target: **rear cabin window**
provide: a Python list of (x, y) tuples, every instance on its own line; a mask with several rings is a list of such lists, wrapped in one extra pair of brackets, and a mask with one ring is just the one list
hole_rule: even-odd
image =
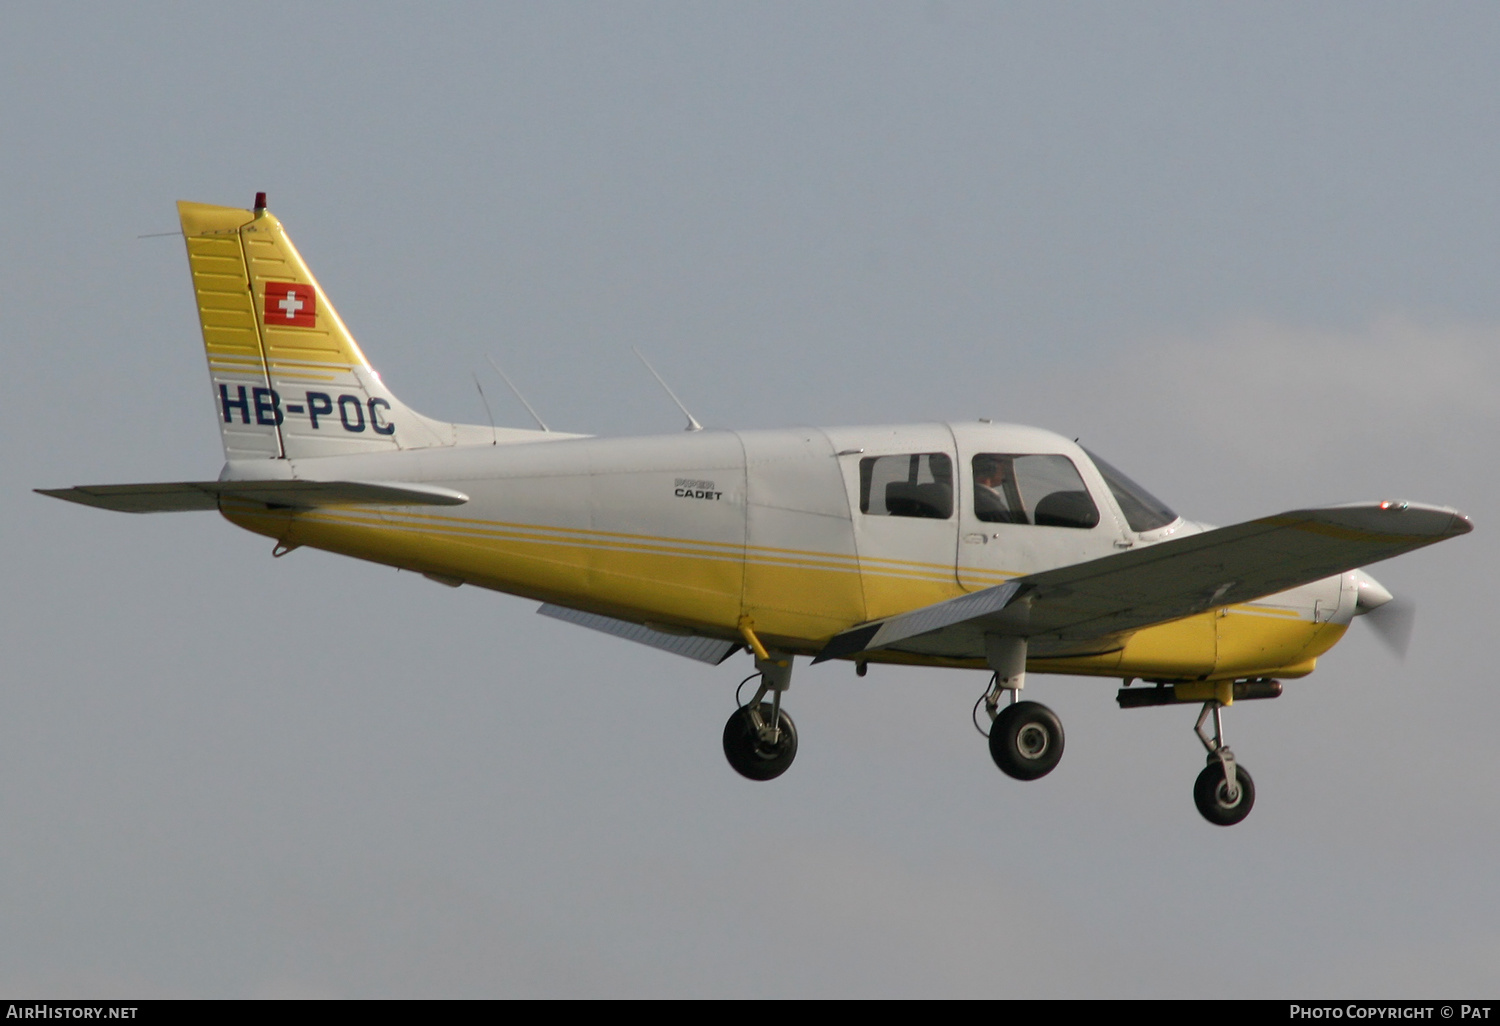
[(1088, 529), (1098, 526), (1100, 515), (1073, 462), (1063, 455), (982, 453), (973, 457), (973, 508), (976, 519), (989, 522)]
[(944, 453), (917, 453), (862, 458), (860, 462), (860, 511), (867, 515), (940, 519), (950, 519), (953, 511), (953, 483), (952, 460)]

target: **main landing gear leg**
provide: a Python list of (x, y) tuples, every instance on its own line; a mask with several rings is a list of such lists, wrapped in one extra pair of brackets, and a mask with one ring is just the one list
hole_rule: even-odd
[[(1035, 702), (1018, 700), (1019, 692), (1024, 686), (1027, 640), (1023, 637), (985, 635), (987, 663), (994, 672), (991, 688), (982, 699), (991, 722), (989, 745), (993, 760), (1002, 771), (1015, 779), (1032, 780), (1042, 777), (1056, 767), (1063, 753), (1064, 735), (1060, 720), (1048, 707)], [(1008, 691), (1010, 703), (1000, 710), (1000, 699)]]
[[(754, 780), (770, 780), (783, 774), (794, 760), (797, 748), (797, 733), (793, 721), (781, 708), (782, 693), (789, 687), (792, 669), (792, 655), (778, 652), (765, 652), (764, 658), (757, 654), (755, 665), (760, 674), (760, 683), (753, 700), (733, 713), (724, 728), (723, 745), (726, 757), (732, 768), (745, 777)], [(769, 693), (770, 702), (763, 701)]]
[[(1199, 775), (1194, 786), (1194, 799), (1200, 813), (1211, 823), (1222, 826), (1234, 825), (1247, 817), (1253, 807), (1255, 796), (1254, 784), (1248, 772), (1237, 763), (1232, 752), (1224, 741), (1220, 701), (1212, 699), (1205, 701), (1194, 730), (1208, 752), (1208, 765)], [(1212, 737), (1205, 730), (1205, 724), (1212, 717)]]

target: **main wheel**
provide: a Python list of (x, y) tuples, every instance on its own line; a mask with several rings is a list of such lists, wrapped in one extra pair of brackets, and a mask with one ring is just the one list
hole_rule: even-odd
[(1198, 776), (1194, 786), (1194, 799), (1198, 809), (1205, 819), (1216, 825), (1225, 826), (1237, 824), (1248, 816), (1254, 804), (1255, 792), (1253, 780), (1243, 766), (1236, 763), (1236, 794), (1230, 796), (1226, 776), (1222, 762), (1215, 758)]
[[(779, 737), (774, 745), (761, 740), (751, 718), (748, 706), (735, 711), (726, 724), (723, 736), (723, 746), (726, 757), (732, 768), (746, 778), (763, 781), (776, 778), (786, 771), (793, 762), (797, 748), (797, 735), (794, 723), (785, 711), (781, 711), (777, 722)], [(759, 708), (762, 719), (768, 723), (773, 715), (773, 706), (769, 703), (762, 703)]]
[(992, 726), (989, 738), (990, 752), (997, 766), (1006, 774), (1016, 779), (1034, 781), (1055, 769), (1064, 751), (1064, 733), (1059, 718), (1049, 708), (1036, 702), (1022, 701), (1007, 706), (999, 712)]

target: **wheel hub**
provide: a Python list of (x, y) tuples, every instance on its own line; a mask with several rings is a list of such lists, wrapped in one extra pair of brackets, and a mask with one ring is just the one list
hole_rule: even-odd
[(1019, 731), (1017, 737), (1017, 747), (1021, 756), (1028, 759), (1037, 759), (1043, 756), (1050, 746), (1050, 739), (1047, 731), (1041, 726), (1037, 724), (1028, 724)]

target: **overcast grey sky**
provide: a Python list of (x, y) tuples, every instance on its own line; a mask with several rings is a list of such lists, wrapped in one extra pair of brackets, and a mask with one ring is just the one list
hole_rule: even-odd
[[(80, 996), (1414, 996), (1494, 994), (1500, 962), (1500, 810), (1493, 630), (1496, 386), (1500, 381), (1500, 9), (1492, 4), (972, 4), (7, 5), (0, 37), (0, 542), (7, 585), (0, 600), (0, 992)], [(395, 392), (429, 416), (483, 422), (470, 373), (479, 372), (501, 423), (529, 424), (484, 360), (498, 358), (554, 428), (612, 434), (677, 431), (681, 418), (629, 351), (639, 345), (706, 425), (740, 427), (996, 417), (1076, 434), (1189, 517), (1224, 523), (1316, 502), (1401, 497), (1454, 505), (1475, 516), (1476, 534), (1374, 568), (1380, 581), (1421, 607), (1408, 661), (1390, 659), (1363, 624), (1280, 700), (1230, 709), (1228, 737), (1259, 786), (1254, 815), (1231, 831), (1207, 826), (1192, 807), (1195, 708), (1119, 711), (1110, 680), (1034, 677), (1028, 689), (1064, 717), (1069, 751), (1056, 773), (1027, 786), (1000, 776), (968, 719), (982, 674), (804, 666), (787, 698), (802, 740), (794, 770), (765, 786), (735, 776), (718, 747), (744, 660), (711, 669), (535, 616), (529, 603), (304, 550), (273, 561), (269, 543), (207, 514), (130, 517), (56, 503), (29, 490), (91, 482), (211, 479), (222, 464), (182, 245), (173, 200), (245, 205), (260, 189)]]

